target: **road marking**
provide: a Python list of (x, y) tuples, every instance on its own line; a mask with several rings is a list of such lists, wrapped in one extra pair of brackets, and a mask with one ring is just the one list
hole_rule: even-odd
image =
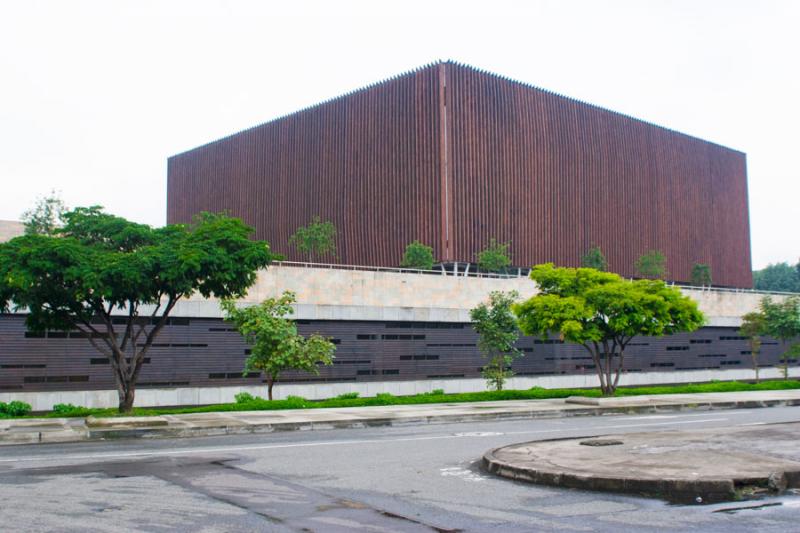
[(440, 475), (444, 477), (456, 477), (469, 482), (478, 482), (485, 481), (487, 477), (462, 467), (450, 467), (446, 468), (439, 468)]
[[(472, 432), (441, 435), (383, 439), (369, 439), (278, 444), (248, 445), (170, 450), (140, 451), (108, 453), (65, 455), (55, 457), (51, 456), (32, 456), (0, 459), (0, 463), (15, 463), (40, 461), (45, 462), (81, 460), (166, 456), (221, 453), (276, 449), (367, 444), (422, 441), (464, 438), (480, 438), (500, 435), (494, 432)], [(728, 417), (720, 417), (693, 420), (654, 422), (650, 423), (630, 424), (604, 425), (587, 428), (593, 431), (611, 429), (690, 424), (721, 421), (728, 421)], [(533, 430), (510, 432), (504, 432), (503, 435), (527, 435), (564, 432), (586, 432), (581, 428), (558, 428), (550, 429)]]
[(691, 424), (702, 423), (716, 421), (726, 421), (730, 419), (724, 417), (719, 418), (711, 418), (694, 420), (678, 421), (673, 421), (659, 422), (636, 424), (615, 425), (603, 426), (606, 428), (625, 428), (638, 427), (661, 426), (668, 425)]
[[(63, 455), (58, 457), (44, 456), (33, 456), (14, 458), (0, 459), (0, 463), (6, 463), (40, 461), (60, 461), (94, 459), (164, 456), (209, 453), (220, 453), (242, 451), (327, 446), (404, 442), (464, 438), (474, 438), (476, 434), (454, 434), (414, 437), (383, 439), (365, 439), (359, 440), (325, 441), (306, 443), (271, 444), (261, 445), (248, 445), (208, 448), (127, 452), (89, 454), (79, 455)], [(565, 430), (558, 429), (531, 431), (524, 433), (544, 433), (561, 432)], [(495, 436), (488, 433), (480, 436)]]

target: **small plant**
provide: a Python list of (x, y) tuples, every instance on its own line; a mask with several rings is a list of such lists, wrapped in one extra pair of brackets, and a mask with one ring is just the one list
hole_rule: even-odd
[(67, 414), (77, 410), (82, 409), (82, 408), (73, 404), (67, 403), (65, 404), (63, 403), (53, 405), (52, 412), (58, 414)]
[(712, 282), (711, 268), (708, 264), (695, 263), (692, 268), (691, 275), (691, 284), (695, 286), (711, 286)]
[(241, 392), (235, 395), (235, 400), (236, 404), (251, 403), (255, 401), (262, 399), (247, 392)]
[(489, 388), (497, 391), (501, 391), (507, 379), (512, 376), (511, 365), (514, 359), (523, 355), (515, 346), (520, 333), (511, 308), (518, 296), (517, 292), (513, 291), (506, 293), (499, 291), (490, 292), (489, 303), (482, 303), (470, 311), (473, 328), (479, 335), (478, 346), (482, 354), (488, 361), (482, 370), (482, 374), (486, 381)]
[(666, 268), (666, 258), (662, 252), (658, 250), (651, 250), (641, 256), (636, 260), (635, 265), (636, 272), (641, 278), (664, 279), (667, 273)]
[(390, 402), (392, 401), (394, 397), (392, 394), (388, 393), (378, 393), (375, 398), (379, 400), (380, 401), (386, 402)]
[(581, 259), (581, 266), (587, 268), (593, 268), (600, 271), (608, 271), (608, 263), (599, 246), (594, 246), (588, 250), (586, 254)]
[(337, 230), (334, 224), (329, 221), (322, 221), (319, 216), (314, 216), (308, 225), (299, 227), (294, 234), (289, 237), (289, 244), (294, 247), (300, 253), (306, 255), (309, 262), (316, 258), (321, 258), (329, 254), (336, 257), (336, 242)]
[(351, 392), (347, 393), (344, 393), (337, 396), (336, 395), (336, 399), (343, 400), (355, 399), (359, 398), (359, 393), (357, 392)]
[(24, 416), (30, 413), (32, 409), (31, 405), (20, 401), (12, 401), (8, 403), (0, 402), (0, 415), (5, 415), (8, 417), (17, 417)]
[(290, 395), (284, 400), (288, 407), (291, 408), (301, 409), (309, 407), (309, 402), (305, 398), (298, 396)]
[(240, 308), (231, 300), (223, 300), (220, 305), (226, 314), (226, 319), (233, 323), (247, 343), (251, 345), (251, 353), (245, 362), (244, 375), (254, 371), (263, 372), (266, 378), (268, 400), (273, 400), (273, 388), (281, 373), (288, 370), (299, 370), (319, 375), (319, 365), (332, 365), (336, 346), (329, 339), (315, 334), (305, 337), (298, 333), (296, 323), (287, 317), (294, 312), (292, 305), (295, 301), (295, 294), (285, 290), (280, 298), (270, 298), (258, 305)]
[(444, 395), (445, 393), (444, 389), (433, 389), (430, 394), (433, 395)]
[(24, 212), (21, 217), (24, 224), (26, 235), (35, 234), (52, 236), (65, 222), (63, 215), (67, 210), (65, 205), (58, 192), (52, 189), (49, 196), (41, 197), (37, 199), (36, 205), (32, 208)]
[(426, 245), (416, 240), (406, 246), (401, 265), (401, 267), (425, 270), (432, 270), (435, 261), (432, 247)]
[(478, 263), (479, 268), (485, 271), (492, 272), (499, 272), (511, 265), (511, 260), (509, 251), (510, 243), (498, 243), (496, 239), (492, 238), (489, 245), (477, 255)]

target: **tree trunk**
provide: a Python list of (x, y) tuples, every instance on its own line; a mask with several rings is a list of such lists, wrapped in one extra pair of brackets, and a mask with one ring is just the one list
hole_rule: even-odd
[(783, 363), (783, 372), (784, 380), (788, 380), (788, 376), (789, 372), (788, 373), (789, 360), (786, 347), (786, 341), (785, 339), (782, 341), (783, 345), (783, 357), (782, 355)]
[(119, 388), (118, 392), (119, 398), (119, 402), (118, 409), (120, 413), (130, 413), (133, 408), (135, 397), (135, 387), (131, 384), (122, 384)]
[(274, 378), (270, 376), (267, 377), (268, 398), (271, 402), (273, 399), (273, 394)]

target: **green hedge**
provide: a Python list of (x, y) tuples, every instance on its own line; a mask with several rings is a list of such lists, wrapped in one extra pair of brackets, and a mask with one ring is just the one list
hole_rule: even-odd
[[(322, 408), (402, 405), (444, 403), (456, 403), (517, 400), (556, 399), (572, 396), (601, 397), (600, 389), (547, 389), (535, 387), (528, 390), (514, 390), (445, 394), (439, 389), (430, 393), (408, 396), (396, 396), (386, 393), (379, 394), (375, 397), (360, 398), (345, 394), (335, 398), (318, 401), (314, 401), (291, 395), (286, 400), (275, 400), (271, 401), (245, 393), (237, 395), (237, 403), (181, 408), (136, 408), (132, 415), (139, 416), (191, 413)], [(733, 381), (701, 384), (619, 388), (616, 393), (617, 397), (626, 396), (695, 393), (756, 391), (800, 389), (800, 381), (767, 381), (756, 384)], [(117, 409), (92, 409), (65, 404), (60, 404), (55, 411), (44, 416), (66, 417), (77, 416), (118, 416)]]

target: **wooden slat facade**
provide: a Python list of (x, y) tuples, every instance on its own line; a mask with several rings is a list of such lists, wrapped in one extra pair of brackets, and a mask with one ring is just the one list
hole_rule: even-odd
[(711, 264), (715, 286), (748, 287), (752, 285), (745, 154), (527, 85), (452, 63), (440, 63), (383, 82), (170, 158), (168, 174), (168, 222), (185, 222), (201, 210), (226, 210), (255, 226), (258, 235), (292, 260), (305, 260), (288, 248), (288, 236), (316, 215), (334, 222), (339, 230), (338, 255), (324, 260), (361, 265), (398, 266), (405, 246), (415, 238), (432, 245), (438, 260), (471, 262), (492, 238), (510, 242), (514, 265), (525, 266), (547, 261), (575, 267), (589, 246), (600, 245), (612, 270), (631, 277), (635, 258), (653, 248), (665, 252), (670, 279), (687, 282), (694, 262)]

